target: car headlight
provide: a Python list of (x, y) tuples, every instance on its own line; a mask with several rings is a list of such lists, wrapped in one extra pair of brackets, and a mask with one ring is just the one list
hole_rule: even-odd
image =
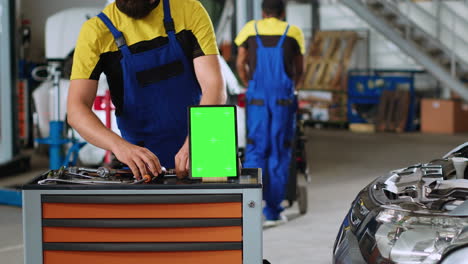
[(444, 252), (450, 247), (458, 244), (467, 243), (467, 238), (462, 233), (464, 228), (468, 227), (468, 219), (459, 217), (443, 215), (434, 215), (420, 214), (398, 208), (387, 207), (375, 218), (380, 225), (375, 235), (377, 246), (382, 256), (397, 263), (406, 264), (420, 263), (429, 264), (436, 263), (441, 259)]

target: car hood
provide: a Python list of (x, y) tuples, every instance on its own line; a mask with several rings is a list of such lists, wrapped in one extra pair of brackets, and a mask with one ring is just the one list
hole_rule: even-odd
[(375, 205), (379, 205), (385, 207), (393, 207), (422, 214), (468, 216), (468, 174), (466, 168), (468, 161), (468, 142), (451, 151), (441, 159), (437, 159), (425, 164), (418, 164), (405, 168), (392, 171), (388, 175), (379, 178), (368, 186), (369, 194)]

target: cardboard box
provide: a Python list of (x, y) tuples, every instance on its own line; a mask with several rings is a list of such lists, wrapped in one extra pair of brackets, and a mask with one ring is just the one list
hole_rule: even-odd
[(423, 99), (421, 103), (421, 132), (428, 133), (443, 133), (447, 134), (460, 133), (468, 133), (468, 105), (458, 100), (425, 99)]

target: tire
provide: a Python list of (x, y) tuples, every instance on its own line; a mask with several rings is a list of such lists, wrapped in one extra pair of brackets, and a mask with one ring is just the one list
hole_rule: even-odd
[(308, 202), (307, 187), (303, 185), (299, 185), (298, 187), (297, 194), (297, 200), (300, 214), (303, 215), (307, 213), (308, 206)]

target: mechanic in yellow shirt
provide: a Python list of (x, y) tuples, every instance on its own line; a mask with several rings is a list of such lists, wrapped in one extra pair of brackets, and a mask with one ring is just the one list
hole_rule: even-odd
[[(119, 161), (129, 166), (137, 178), (147, 174), (159, 175), (162, 171), (161, 167), (175, 168), (179, 177), (185, 177), (188, 171), (187, 114), (187, 106), (200, 104), (205, 105), (224, 104), (226, 99), (224, 82), (218, 58), (218, 52), (212, 23), (206, 11), (197, 0), (117, 0), (110, 4), (96, 17), (89, 19), (82, 27), (75, 51), (68, 100), (68, 122), (91, 144), (113, 152)], [(116, 117), (122, 138), (104, 126), (91, 110), (96, 95), (100, 73), (105, 73), (110, 88), (112, 100), (116, 108)]]
[(248, 88), (246, 95), (247, 103), (247, 144), (245, 156), (244, 167), (251, 168), (262, 168), (263, 181), (264, 185), (263, 192), (266, 205), (263, 211), (266, 220), (264, 224), (268, 226), (279, 224), (286, 220), (282, 213), (281, 203), (285, 197), (285, 193), (289, 174), (289, 165), (291, 161), (293, 140), (295, 129), (295, 116), (297, 105), (294, 93), (295, 85), (301, 78), (303, 71), (304, 37), (302, 31), (297, 27), (282, 21), (285, 15), (285, 4), (283, 0), (264, 0), (262, 4), (263, 14), (263, 20), (248, 22), (240, 32), (235, 41), (239, 48), (237, 63), (237, 68), (239, 75)]

